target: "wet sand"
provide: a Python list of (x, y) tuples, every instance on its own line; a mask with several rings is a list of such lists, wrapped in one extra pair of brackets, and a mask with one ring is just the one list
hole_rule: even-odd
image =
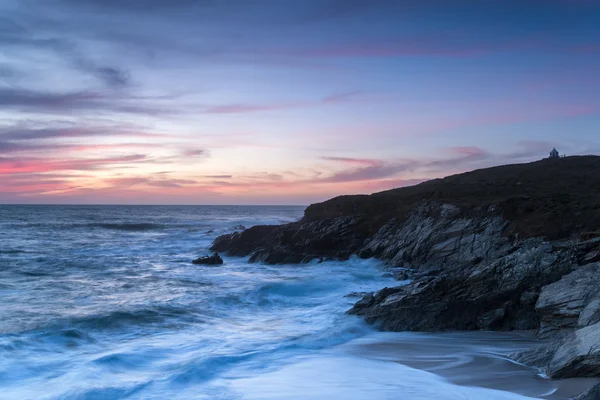
[(507, 357), (510, 353), (533, 346), (539, 343), (531, 338), (531, 334), (527, 332), (495, 333), (489, 332), (477, 332), (434, 334), (405, 332), (407, 333), (377, 333), (340, 346), (340, 350), (350, 355), (366, 359), (398, 363), (413, 368), (430, 372), (442, 377), (457, 385), (479, 387), (512, 392), (524, 396), (552, 400), (569, 399), (579, 394), (600, 380), (588, 378), (560, 380), (551, 380), (544, 377), (537, 370), (510, 361)]

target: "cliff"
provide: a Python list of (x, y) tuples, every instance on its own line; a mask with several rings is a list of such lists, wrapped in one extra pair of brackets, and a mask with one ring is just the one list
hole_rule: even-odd
[(274, 264), (307, 262), (316, 259), (346, 259), (355, 254), (364, 258), (375, 257), (385, 262), (402, 281), (397, 286), (366, 295), (349, 312), (363, 317), (383, 330), (415, 330), (422, 331), (535, 329), (540, 337), (547, 340), (544, 348), (514, 356), (521, 361), (539, 367), (553, 377), (600, 376), (600, 312), (598, 281), (600, 277), (600, 157), (587, 156), (543, 160), (527, 164), (510, 165), (479, 170), (423, 183), (419, 185), (368, 195), (339, 197), (308, 207), (302, 221), (280, 226), (261, 226), (217, 238), (212, 249), (238, 256), (250, 256), (250, 261)]

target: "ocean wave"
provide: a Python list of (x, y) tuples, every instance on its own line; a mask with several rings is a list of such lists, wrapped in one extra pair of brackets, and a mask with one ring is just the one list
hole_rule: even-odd
[(89, 227), (107, 229), (125, 231), (139, 231), (160, 230), (165, 229), (171, 226), (167, 225), (152, 223), (91, 223), (84, 225)]
[(150, 325), (163, 322), (168, 319), (175, 318), (179, 319), (186, 316), (193, 316), (196, 314), (183, 308), (169, 307), (162, 307), (158, 308), (151, 308), (134, 311), (115, 311), (105, 314), (98, 314), (87, 317), (80, 317), (71, 322), (76, 326), (94, 329), (113, 329), (122, 328), (125, 326)]
[(11, 255), (18, 254), (27, 253), (27, 252), (23, 250), (13, 249), (8, 249), (6, 250), (0, 249), (0, 254), (4, 254)]
[(94, 314), (55, 319), (48, 325), (38, 327), (33, 330), (27, 330), (31, 333), (42, 332), (45, 334), (62, 336), (67, 333), (77, 335), (94, 331), (109, 330), (125, 330), (132, 327), (159, 325), (163, 327), (166, 322), (172, 327), (179, 325), (184, 325), (192, 323), (196, 324), (204, 322), (204, 318), (192, 309), (174, 306), (159, 306), (155, 307), (150, 307), (137, 310), (118, 310)]

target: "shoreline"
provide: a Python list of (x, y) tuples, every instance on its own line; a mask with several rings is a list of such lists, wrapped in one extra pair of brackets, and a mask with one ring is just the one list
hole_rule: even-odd
[(509, 357), (511, 353), (540, 345), (539, 341), (533, 337), (533, 332), (458, 332), (452, 333), (380, 332), (357, 339), (340, 346), (346, 349), (350, 354), (376, 360), (399, 363), (409, 367), (433, 373), (459, 386), (471, 386), (514, 393), (524, 396), (552, 400), (560, 400), (571, 399), (600, 382), (599, 378), (575, 378), (560, 380), (554, 380), (541, 376), (539, 370), (516, 362)]

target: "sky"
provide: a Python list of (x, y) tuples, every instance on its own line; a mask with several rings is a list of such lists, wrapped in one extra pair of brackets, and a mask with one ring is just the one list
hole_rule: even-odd
[(600, 1), (592, 0), (205, 0), (0, 0), (0, 203), (113, 204), (309, 204), (342, 194), (371, 193), (488, 166), (533, 161), (546, 157), (553, 146), (566, 155), (600, 154)]

